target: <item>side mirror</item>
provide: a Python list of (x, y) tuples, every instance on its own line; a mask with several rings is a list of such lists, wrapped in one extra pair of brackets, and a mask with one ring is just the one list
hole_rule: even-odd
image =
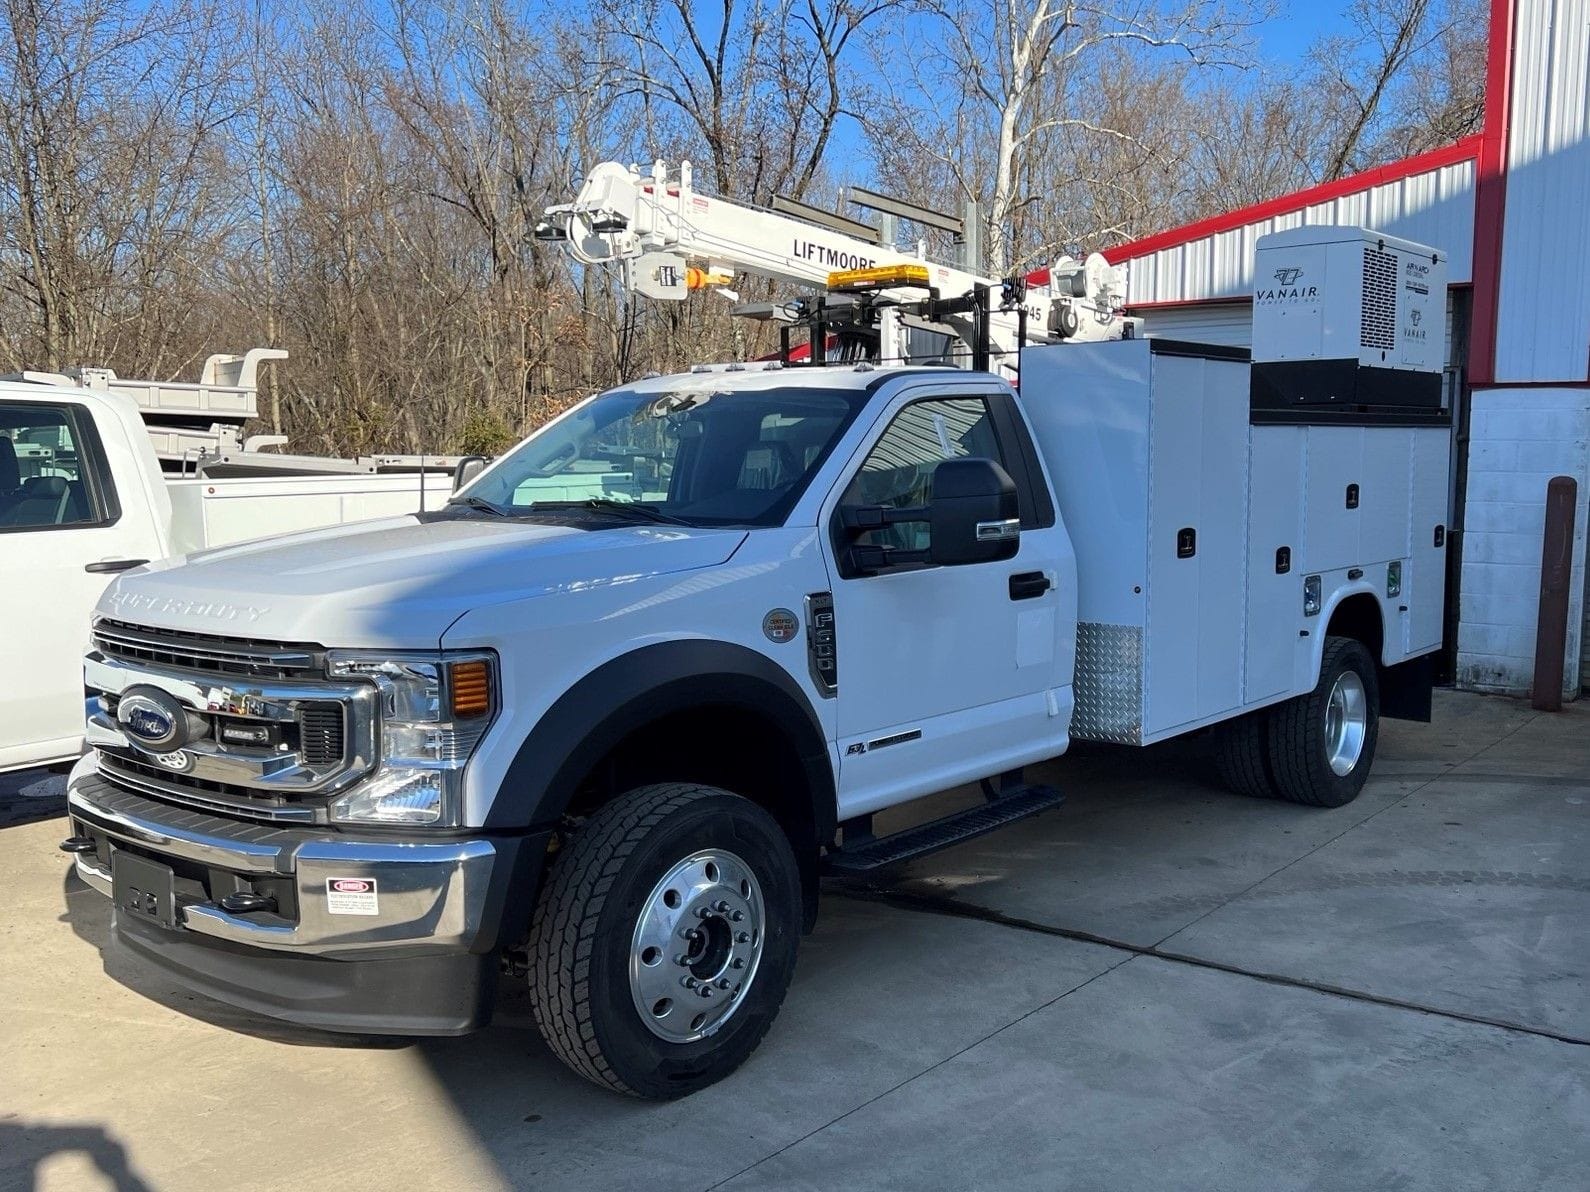
[(1012, 558), (1019, 550), (1020, 524), (1017, 490), (1013, 480), (997, 462), (987, 458), (965, 457), (942, 461), (934, 470), (928, 512), (931, 530), (929, 562), (939, 565), (964, 565)]
[(455, 468), (453, 475), (453, 491), (457, 492), (478, 476), (486, 468), (488, 461), (486, 457), (479, 455), (469, 455), (461, 458)]

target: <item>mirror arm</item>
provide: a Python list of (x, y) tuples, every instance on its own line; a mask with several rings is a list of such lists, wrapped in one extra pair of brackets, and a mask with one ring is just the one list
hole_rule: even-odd
[(849, 547), (850, 564), (857, 572), (868, 573), (880, 571), (896, 566), (913, 563), (931, 563), (930, 552), (926, 550), (908, 550), (892, 547), (857, 544)]
[(855, 536), (890, 525), (931, 521), (931, 512), (927, 507), (893, 508), (882, 506), (843, 506), (840, 510), (841, 523), (849, 535)]

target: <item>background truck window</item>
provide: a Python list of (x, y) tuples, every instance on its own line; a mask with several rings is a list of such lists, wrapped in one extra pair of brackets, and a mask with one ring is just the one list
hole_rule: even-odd
[(101, 520), (94, 506), (72, 420), (65, 408), (17, 403), (0, 403), (0, 530), (30, 530), (94, 523)]

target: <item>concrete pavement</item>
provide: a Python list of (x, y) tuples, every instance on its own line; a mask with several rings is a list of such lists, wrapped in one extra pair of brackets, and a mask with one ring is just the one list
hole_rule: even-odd
[(1369, 789), (1350, 807), (1327, 811), (1245, 800), (1214, 788), (1196, 742), (1135, 751), (1088, 749), (1045, 769), (1071, 796), (1062, 809), (856, 887), (831, 890), (779, 1021), (754, 1059), (733, 1078), (686, 1101), (659, 1106), (614, 1099), (562, 1071), (541, 1046), (518, 987), (506, 987), (499, 1024), (472, 1038), (428, 1041), (350, 1040), (282, 1028), (185, 994), (106, 946), (108, 907), (68, 876), (48, 798), (20, 801), (0, 777), (1, 867), (7, 896), (0, 933), (0, 1189), (283, 1187), (765, 1189), (1586, 1189), (1590, 1171), (1590, 705), (1543, 717), (1512, 701), (1441, 693), (1433, 726), (1388, 723)]

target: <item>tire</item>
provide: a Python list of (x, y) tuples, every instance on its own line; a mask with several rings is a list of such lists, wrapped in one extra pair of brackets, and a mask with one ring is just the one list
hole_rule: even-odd
[(1222, 783), (1234, 792), (1248, 797), (1273, 799), (1279, 796), (1269, 770), (1269, 724), (1272, 710), (1265, 709), (1230, 720), (1216, 731), (1214, 766)]
[[(1298, 803), (1324, 807), (1340, 807), (1355, 799), (1365, 784), (1378, 741), (1379, 704), (1376, 662), (1363, 644), (1350, 638), (1327, 637), (1315, 690), (1280, 705), (1273, 712), (1268, 735), (1270, 770), (1278, 797)], [(1355, 683), (1362, 725), (1354, 748), (1351, 733), (1332, 735), (1326, 722), (1333, 695), (1339, 687), (1350, 704)]]
[(687, 784), (645, 786), (622, 795), (591, 816), (556, 858), (537, 905), (531, 932), (529, 981), (536, 1023), (552, 1052), (576, 1073), (609, 1090), (649, 1099), (675, 1099), (717, 1082), (740, 1066), (764, 1037), (782, 1004), (795, 964), (802, 908), (797, 862), (787, 837), (768, 813), (748, 800), (721, 789)]

